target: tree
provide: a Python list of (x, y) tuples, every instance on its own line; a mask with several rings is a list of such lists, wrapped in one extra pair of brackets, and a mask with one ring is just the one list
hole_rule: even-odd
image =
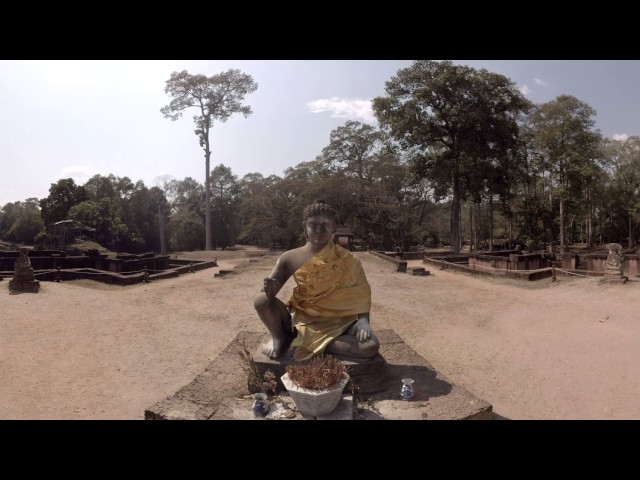
[(37, 198), (29, 198), (22, 202), (16, 202), (13, 204), (8, 204), (3, 207), (2, 212), (7, 216), (3, 219), (7, 222), (4, 238), (21, 243), (33, 243), (36, 235), (44, 230), (44, 223), (41, 217)]
[(69, 212), (69, 217), (95, 229), (95, 241), (111, 250), (120, 250), (122, 246), (127, 244), (128, 236), (128, 230), (126, 225), (122, 220), (119, 206), (116, 200), (108, 197), (104, 197), (97, 201), (89, 200), (81, 203), (71, 208)]
[(8, 203), (3, 206), (0, 210), (0, 239), (9, 240), (15, 241), (15, 238), (10, 238), (8, 235), (9, 230), (10, 230), (14, 223), (21, 215), (23, 210), (21, 206), (21, 202), (17, 201), (19, 202)]
[[(559, 228), (560, 253), (564, 253), (565, 243), (565, 204), (571, 190), (578, 190), (591, 175), (591, 166), (597, 156), (597, 149), (601, 139), (599, 131), (594, 129), (596, 111), (587, 104), (570, 95), (560, 95), (553, 101), (540, 105), (532, 112), (530, 119), (534, 133), (534, 144), (549, 175), (550, 186), (556, 186), (559, 199)], [(551, 245), (554, 238), (550, 238)]]
[(198, 250), (202, 248), (202, 235), (204, 226), (201, 218), (192, 212), (188, 211), (181, 211), (171, 216), (167, 227), (169, 239), (169, 246), (171, 250)]
[(215, 120), (225, 122), (235, 113), (242, 113), (245, 118), (252, 113), (250, 106), (242, 105), (245, 95), (254, 92), (258, 86), (251, 76), (238, 70), (230, 69), (225, 72), (209, 77), (201, 74), (191, 76), (185, 69), (181, 72), (173, 72), (166, 84), (165, 92), (173, 98), (169, 104), (161, 109), (162, 114), (173, 121), (178, 120), (187, 108), (194, 107), (199, 110), (199, 115), (194, 115), (194, 122), (197, 127), (195, 132), (205, 153), (206, 176), (205, 191), (205, 250), (211, 250), (210, 179), (210, 158), (211, 154), (209, 134)]
[(56, 183), (51, 185), (49, 192), (49, 196), (40, 200), (41, 216), (47, 228), (54, 223), (63, 220), (67, 219), (68, 213), (71, 208), (89, 198), (87, 192), (83, 186), (77, 186), (71, 177), (66, 179), (61, 179)]
[(274, 198), (274, 188), (283, 180), (279, 176), (271, 175), (265, 179), (261, 173), (247, 173), (238, 183), (239, 189), (239, 197), (238, 216), (242, 219), (238, 236), (239, 241), (256, 245), (274, 247), (275, 243), (283, 242), (282, 227), (275, 222), (273, 202)]
[(640, 202), (638, 198), (640, 194), (640, 136), (632, 136), (625, 140), (604, 140), (603, 151), (607, 166), (612, 175), (612, 183), (610, 187), (613, 194), (610, 210), (622, 210), (628, 215), (628, 248), (632, 248), (635, 244), (635, 224), (634, 219), (640, 208)]
[(212, 219), (212, 223), (215, 228), (215, 234), (213, 235), (214, 249), (219, 245), (223, 249), (235, 243), (237, 232), (237, 209), (239, 188), (237, 176), (233, 174), (231, 168), (225, 166), (220, 164), (211, 171), (210, 183), (213, 188), (212, 196), (211, 200), (214, 207), (214, 214)]
[(484, 168), (491, 159), (498, 158), (515, 143), (518, 129), (516, 120), (518, 113), (527, 109), (530, 104), (517, 89), (513, 81), (502, 75), (455, 65), (449, 61), (442, 62), (422, 60), (414, 62), (410, 67), (401, 70), (385, 84), (387, 97), (378, 97), (373, 100), (373, 110), (379, 121), (409, 153), (413, 171), (419, 176), (428, 178), (434, 189), (434, 195), (438, 198), (451, 197), (451, 248), (456, 253), (460, 251), (461, 233), (461, 202), (466, 195), (475, 193), (479, 185), (478, 176), (486, 179)]

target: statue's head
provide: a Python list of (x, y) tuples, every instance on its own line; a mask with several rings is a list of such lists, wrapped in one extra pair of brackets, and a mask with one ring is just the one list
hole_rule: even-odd
[(305, 240), (320, 244), (329, 242), (336, 230), (337, 224), (336, 225), (337, 214), (336, 210), (330, 205), (323, 200), (316, 200), (306, 207), (303, 212), (303, 226), (305, 234)]
[(337, 217), (337, 212), (332, 206), (328, 204), (323, 200), (315, 200), (314, 202), (306, 207), (303, 212), (303, 222), (305, 222), (309, 217), (317, 215), (324, 215), (330, 218), (335, 221)]

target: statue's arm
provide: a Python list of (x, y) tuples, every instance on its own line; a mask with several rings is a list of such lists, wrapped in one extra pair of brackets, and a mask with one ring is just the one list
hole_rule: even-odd
[(264, 283), (263, 290), (269, 298), (274, 298), (292, 274), (289, 271), (286, 253), (281, 255), (269, 276), (264, 279)]

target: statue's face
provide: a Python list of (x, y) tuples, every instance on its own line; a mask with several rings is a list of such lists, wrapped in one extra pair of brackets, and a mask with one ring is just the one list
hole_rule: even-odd
[(332, 237), (336, 230), (336, 224), (334, 220), (325, 215), (315, 215), (307, 218), (304, 224), (305, 236), (307, 240), (313, 244), (322, 245), (326, 244)]

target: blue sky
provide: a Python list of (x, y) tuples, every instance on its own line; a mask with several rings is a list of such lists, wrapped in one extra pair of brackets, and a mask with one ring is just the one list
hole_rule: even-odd
[[(0, 61), (0, 205), (33, 197), (46, 198), (51, 184), (69, 176), (81, 185), (94, 174), (128, 176), (132, 181), (143, 180), (147, 188), (156, 185), (157, 178), (168, 175), (179, 180), (189, 176), (204, 184), (204, 154), (194, 133), (193, 115), (197, 112), (187, 110), (176, 123), (164, 118), (159, 110), (171, 100), (163, 90), (171, 72), (181, 70), (210, 76), (232, 68), (250, 74), (258, 84), (258, 90), (244, 99), (254, 110), (250, 117), (234, 116), (225, 123), (216, 123), (212, 131), (212, 168), (221, 163), (229, 167), (239, 178), (253, 172), (283, 176), (285, 169), (315, 158), (329, 142), (330, 132), (350, 119), (376, 125), (370, 110), (370, 99), (385, 94), (384, 84), (400, 69), (411, 65), (411, 60), (345, 60), (171, 61), (167, 60), (137, 61)], [(562, 94), (574, 95), (597, 110), (596, 125), (606, 137), (640, 134), (640, 61), (550, 60), (454, 60), (454, 62), (503, 74), (512, 79), (529, 99), (537, 103), (547, 102)]]

